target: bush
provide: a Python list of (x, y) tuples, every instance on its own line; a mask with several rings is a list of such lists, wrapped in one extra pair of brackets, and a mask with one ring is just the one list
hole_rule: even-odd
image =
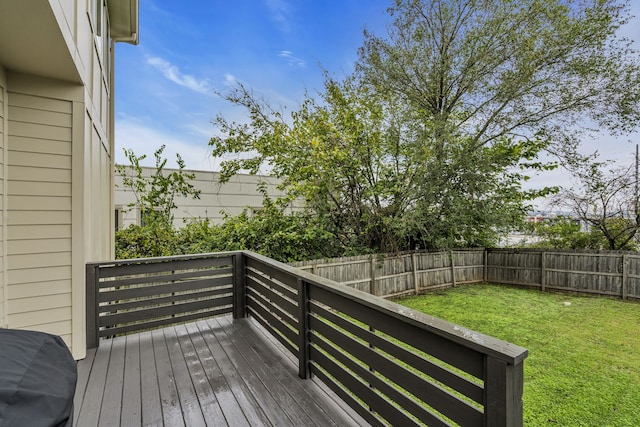
[(326, 230), (318, 220), (301, 213), (286, 213), (284, 207), (278, 206), (265, 196), (262, 209), (255, 212), (246, 209), (238, 216), (226, 216), (222, 224), (215, 225), (206, 220), (194, 220), (178, 231), (179, 246), (181, 253), (200, 253), (218, 251), (251, 250), (284, 262), (289, 262), (317, 258), (340, 256), (344, 251), (334, 234)]
[(176, 239), (176, 230), (170, 227), (162, 227), (155, 223), (143, 226), (133, 225), (115, 232), (115, 253), (116, 259), (124, 259), (167, 256), (178, 254), (179, 252)]

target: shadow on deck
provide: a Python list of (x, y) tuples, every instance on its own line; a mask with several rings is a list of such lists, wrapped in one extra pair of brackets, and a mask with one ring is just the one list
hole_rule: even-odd
[(316, 381), (302, 380), (297, 375), (297, 365), (278, 343), (268, 336), (259, 325), (250, 319), (232, 320), (231, 316), (219, 316), (193, 323), (183, 324), (101, 341), (99, 348), (90, 350), (86, 358), (78, 363), (78, 383), (76, 391), (74, 421), (77, 426), (109, 425), (118, 426), (162, 425), (169, 426), (223, 426), (230, 425), (329, 426), (368, 425), (343, 402)]

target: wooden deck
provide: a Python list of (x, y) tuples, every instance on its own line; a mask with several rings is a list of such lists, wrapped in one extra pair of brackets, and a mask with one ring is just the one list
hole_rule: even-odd
[(84, 360), (78, 362), (78, 380), (75, 399), (74, 425), (79, 426), (227, 426), (270, 426), (343, 426), (368, 425), (317, 380), (302, 380), (297, 376), (298, 368), (287, 353), (251, 319), (232, 320), (230, 316), (222, 316), (184, 325), (179, 325), (114, 339), (102, 340), (98, 349), (91, 349)]

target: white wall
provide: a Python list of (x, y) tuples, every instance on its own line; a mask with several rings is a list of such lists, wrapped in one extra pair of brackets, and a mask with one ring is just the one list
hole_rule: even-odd
[[(220, 184), (218, 172), (196, 171), (185, 171), (195, 174), (195, 179), (190, 181), (201, 193), (199, 199), (194, 199), (181, 197), (175, 200), (178, 208), (174, 210), (174, 226), (180, 227), (191, 219), (198, 218), (202, 219), (207, 218), (214, 223), (221, 223), (224, 216), (221, 210), (231, 215), (239, 215), (245, 208), (258, 209), (262, 207), (263, 196), (258, 191), (258, 185), (262, 182), (266, 184), (268, 194), (274, 199), (284, 194), (276, 188), (280, 181), (273, 177), (257, 175), (238, 174), (232, 177), (228, 183)], [(119, 228), (126, 227), (132, 224), (140, 224), (139, 208), (129, 209), (128, 205), (136, 200), (134, 194), (122, 185), (122, 176), (115, 175), (115, 207), (119, 212), (120, 217)], [(148, 177), (154, 172), (155, 168), (145, 167), (142, 174)], [(166, 169), (167, 174), (174, 169)]]

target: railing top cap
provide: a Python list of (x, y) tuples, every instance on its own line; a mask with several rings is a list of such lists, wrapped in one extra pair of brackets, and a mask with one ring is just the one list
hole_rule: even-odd
[(276, 261), (262, 255), (249, 251), (242, 251), (246, 256), (258, 260), (282, 271), (298, 277), (308, 283), (324, 288), (386, 314), (403, 320), (415, 326), (440, 335), (467, 347), (514, 365), (522, 362), (528, 356), (528, 350), (516, 345), (454, 324), (373, 295), (346, 286), (342, 286), (338, 283), (292, 266)]

